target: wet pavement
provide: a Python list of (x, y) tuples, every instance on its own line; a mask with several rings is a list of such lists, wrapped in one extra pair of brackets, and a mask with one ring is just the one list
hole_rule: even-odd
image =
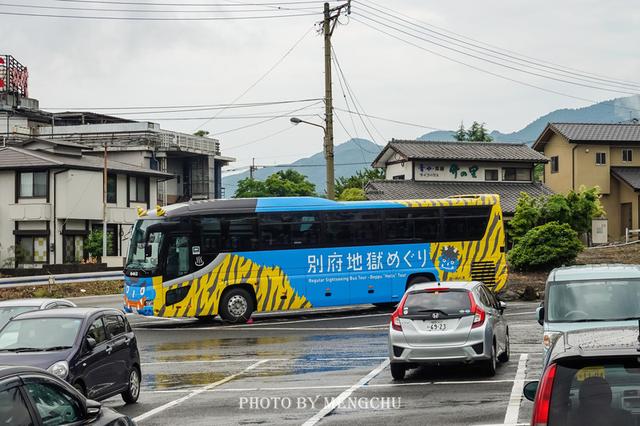
[[(411, 425), (462, 425), (529, 424), (532, 403), (521, 398), (518, 388), (526, 380), (536, 379), (540, 371), (542, 330), (533, 317), (537, 303), (511, 302), (505, 312), (509, 320), (512, 354), (510, 362), (500, 365), (496, 377), (486, 378), (472, 365), (423, 368), (409, 371), (403, 382), (392, 381), (387, 361), (387, 328), (391, 310), (364, 306), (290, 314), (257, 314), (253, 324), (228, 326), (218, 322), (205, 323), (189, 319), (173, 320), (128, 316), (137, 336), (143, 364), (143, 389), (138, 403), (127, 407), (119, 397), (106, 400), (105, 404), (131, 416), (141, 425), (187, 425), (314, 424), (384, 425), (399, 422)], [(114, 297), (76, 299), (79, 305), (119, 307), (120, 300)]]

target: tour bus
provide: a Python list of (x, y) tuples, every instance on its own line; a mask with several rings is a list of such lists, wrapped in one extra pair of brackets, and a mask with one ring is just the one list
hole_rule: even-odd
[(364, 304), (393, 305), (399, 302), (407, 288), (420, 281), (477, 280), (496, 292), (505, 286), (507, 278), (504, 225), (498, 194), (456, 196), (440, 199), (383, 201), (338, 202), (320, 198), (303, 197), (212, 200), (195, 201), (139, 211), (139, 218), (134, 225), (125, 270), (124, 304), (126, 311), (148, 316), (212, 318), (217, 315), (230, 322), (246, 322), (253, 312), (296, 310), (319, 307)]

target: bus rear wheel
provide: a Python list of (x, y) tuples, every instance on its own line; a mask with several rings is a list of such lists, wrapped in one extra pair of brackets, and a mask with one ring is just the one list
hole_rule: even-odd
[(220, 301), (219, 312), (223, 320), (234, 323), (243, 323), (247, 322), (254, 310), (253, 301), (249, 293), (245, 290), (241, 288), (232, 288), (224, 293)]

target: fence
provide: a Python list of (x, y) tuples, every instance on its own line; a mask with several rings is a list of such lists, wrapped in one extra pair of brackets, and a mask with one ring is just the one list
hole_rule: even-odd
[(106, 271), (104, 272), (94, 272), (67, 274), (45, 275), (18, 277), (0, 278), (0, 289), (5, 288), (22, 287), (72, 283), (95, 281), (116, 281), (125, 279), (122, 271)]

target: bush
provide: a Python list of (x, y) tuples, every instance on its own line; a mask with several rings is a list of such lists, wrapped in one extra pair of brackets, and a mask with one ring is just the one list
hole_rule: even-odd
[(576, 231), (572, 229), (570, 225), (565, 223), (549, 222), (528, 231), (509, 252), (508, 259), (511, 266), (518, 270), (528, 271), (537, 270), (545, 270), (564, 265), (573, 263), (578, 255), (583, 249), (583, 245), (579, 239)]
[(343, 190), (338, 198), (339, 201), (363, 201), (367, 199), (363, 190), (358, 188), (347, 188)]

